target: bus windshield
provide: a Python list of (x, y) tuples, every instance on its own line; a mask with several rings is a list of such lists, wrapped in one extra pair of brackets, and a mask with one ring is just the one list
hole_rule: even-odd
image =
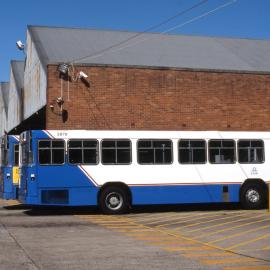
[(33, 153), (32, 153), (30, 145), (31, 145), (31, 141), (27, 141), (29, 140), (21, 142), (21, 148), (20, 157), (20, 161), (22, 165), (25, 165), (33, 163)]

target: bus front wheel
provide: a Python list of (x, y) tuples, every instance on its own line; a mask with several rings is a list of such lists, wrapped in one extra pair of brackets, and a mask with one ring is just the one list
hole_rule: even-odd
[(259, 209), (264, 207), (266, 203), (266, 193), (262, 185), (256, 184), (258, 183), (255, 183), (251, 184), (244, 185), (241, 191), (241, 198), (240, 198), (242, 206), (246, 209)]
[(106, 188), (102, 191), (101, 192), (99, 199), (99, 205), (103, 213), (108, 214), (121, 214), (127, 212), (127, 211), (129, 207), (129, 203), (128, 197), (125, 191), (119, 187), (115, 187), (111, 186)]

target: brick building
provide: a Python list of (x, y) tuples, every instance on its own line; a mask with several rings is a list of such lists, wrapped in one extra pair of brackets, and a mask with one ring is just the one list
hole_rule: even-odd
[[(9, 134), (27, 129), (112, 129), (165, 130), (270, 130), (270, 41), (241, 39), (153, 34), (142, 34), (133, 39), (136, 33), (117, 31), (102, 31), (86, 29), (76, 29), (29, 26), (27, 30), (26, 55), (24, 74), (23, 114), (21, 123), (16, 126), (10, 124)], [(68, 71), (65, 75), (59, 71), (59, 65), (64, 63), (68, 64)], [(86, 73), (87, 78), (80, 77), (80, 72)]]

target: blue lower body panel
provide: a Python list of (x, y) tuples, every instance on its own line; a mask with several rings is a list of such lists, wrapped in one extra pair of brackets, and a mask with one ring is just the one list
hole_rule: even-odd
[(34, 205), (43, 205), (66, 206), (70, 206), (97, 205), (97, 200), (98, 188), (93, 188), (76, 188), (50, 189), (48, 188), (39, 190), (39, 195), (37, 196), (20, 195), (20, 201), (25, 204)]
[[(183, 185), (175, 186), (177, 185), (165, 186), (131, 186), (130, 188), (132, 195), (132, 205), (171, 204), (207, 203), (234, 202), (239, 202), (239, 196), (240, 184), (222, 185), (218, 185)], [(36, 196), (23, 195), (19, 196), (22, 203), (33, 205), (50, 205), (73, 206), (97, 205), (98, 201), (97, 199), (99, 188), (97, 187), (82, 187), (80, 188), (47, 188), (39, 189)]]
[(133, 205), (160, 204), (174, 204), (197, 203), (207, 203), (230, 202), (239, 202), (239, 193), (240, 185), (227, 185), (226, 192), (224, 190), (223, 185), (180, 185), (178, 186), (136, 186), (130, 187), (132, 194), (132, 201)]
[(13, 192), (4, 192), (3, 195), (3, 199), (7, 200), (14, 199), (16, 199), (12, 197), (14, 197)]
[(14, 185), (8, 190), (10, 191), (4, 191), (3, 194), (3, 199), (8, 200), (14, 200), (18, 199), (18, 188), (17, 184), (15, 187)]

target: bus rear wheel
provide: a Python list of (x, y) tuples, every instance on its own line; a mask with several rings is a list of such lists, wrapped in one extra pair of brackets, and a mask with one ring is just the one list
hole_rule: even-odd
[(254, 184), (248, 184), (244, 186), (243, 187), (241, 191), (241, 198), (240, 198), (242, 206), (246, 209), (260, 209), (264, 207), (265, 207), (266, 201), (266, 193), (264, 189), (263, 190), (263, 186), (256, 183), (252, 183)]
[(101, 192), (99, 199), (99, 205), (102, 212), (106, 214), (121, 214), (127, 212), (127, 211), (129, 207), (129, 203), (128, 197), (125, 191), (119, 187), (115, 187), (111, 186), (106, 188), (102, 191)]

